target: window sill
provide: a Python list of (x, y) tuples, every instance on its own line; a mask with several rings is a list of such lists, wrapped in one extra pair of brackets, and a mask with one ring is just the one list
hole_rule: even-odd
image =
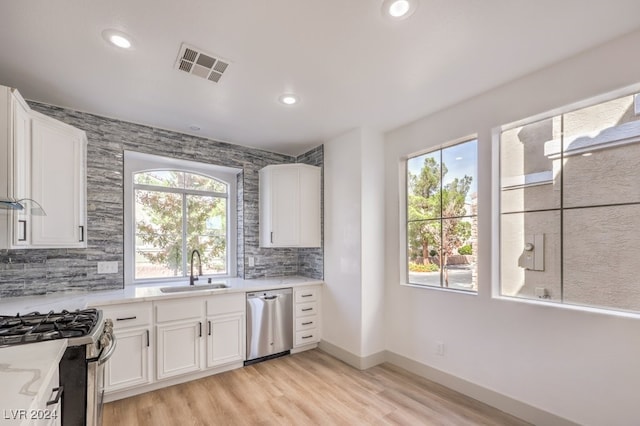
[(425, 285), (406, 283), (401, 282), (400, 285), (406, 287), (410, 287), (429, 290), (440, 291), (448, 293), (455, 293), (469, 295), (476, 296), (478, 295), (477, 291), (469, 290), (465, 290), (443, 287), (438, 287)]

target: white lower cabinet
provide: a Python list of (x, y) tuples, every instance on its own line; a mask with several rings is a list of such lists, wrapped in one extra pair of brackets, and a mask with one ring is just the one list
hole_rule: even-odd
[(116, 350), (107, 364), (105, 370), (105, 389), (107, 392), (124, 389), (147, 384), (151, 382), (150, 371), (150, 357), (151, 353), (150, 348), (150, 331), (148, 327), (143, 329), (121, 330), (117, 331), (117, 345)]
[[(242, 366), (246, 352), (246, 294), (242, 292), (218, 294), (204, 297), (178, 297), (152, 302), (139, 302), (97, 306), (104, 311), (104, 318), (112, 318), (117, 341), (116, 351), (106, 365), (105, 376), (105, 391), (111, 400), (125, 397)], [(294, 289), (294, 349), (300, 351), (316, 347), (320, 337), (320, 286), (307, 286)]]
[(114, 326), (114, 333), (117, 339), (116, 349), (112, 356), (105, 366), (105, 392), (108, 393), (143, 386), (153, 382), (152, 372), (153, 358), (152, 346), (153, 342), (152, 329), (151, 302), (141, 302), (106, 306), (102, 307), (104, 318), (112, 319)]
[(319, 317), (320, 296), (321, 286), (309, 286), (294, 289), (294, 340), (294, 348), (303, 348), (305, 349), (315, 347), (320, 340), (320, 335), (321, 331)]
[(199, 371), (202, 367), (202, 348), (204, 313), (204, 308), (202, 300), (195, 298), (184, 298), (154, 302), (155, 310), (156, 333), (157, 343), (156, 351), (157, 361), (157, 376), (159, 380)]
[(202, 321), (188, 321), (184, 322), (157, 325), (157, 375), (158, 379), (163, 379), (201, 370), (201, 359)]
[(207, 331), (207, 367), (216, 367), (236, 362), (241, 362), (245, 360), (245, 308), (246, 298), (244, 292), (212, 296), (206, 299)]
[(245, 322), (244, 293), (212, 295), (206, 299), (188, 298), (155, 302), (157, 339), (157, 376), (158, 380), (196, 372), (245, 360)]
[[(59, 379), (59, 369), (56, 368), (56, 370), (49, 384), (45, 387), (49, 392), (49, 399), (39, 403), (38, 409), (30, 410), (30, 414), (34, 416), (29, 424), (34, 426), (44, 424), (48, 426), (62, 426), (62, 413), (61, 394), (64, 390), (60, 388)], [(43, 417), (41, 419), (37, 417)]]
[(244, 314), (233, 314), (208, 317), (208, 323), (207, 350), (207, 367), (214, 367), (238, 361), (244, 361)]

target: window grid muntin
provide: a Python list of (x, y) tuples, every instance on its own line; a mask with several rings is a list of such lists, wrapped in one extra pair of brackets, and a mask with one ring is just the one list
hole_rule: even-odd
[[(406, 284), (411, 285), (420, 286), (426, 288), (436, 288), (456, 292), (461, 292), (469, 294), (477, 294), (477, 289), (472, 289), (444, 287), (444, 270), (447, 264), (440, 268), (439, 273), (439, 286), (411, 282), (409, 266), (410, 260), (409, 252), (410, 248), (409, 228), (409, 224), (413, 223), (431, 221), (440, 221), (440, 243), (438, 248), (439, 258), (442, 259), (444, 232), (444, 220), (469, 218), (470, 220), (477, 219), (478, 215), (455, 215), (444, 217), (442, 196), (444, 187), (443, 164), (443, 151), (451, 148), (460, 146), (467, 143), (476, 142), (474, 153), (475, 163), (475, 174), (472, 178), (477, 179), (478, 170), (477, 169), (477, 137), (464, 139), (449, 145), (431, 151), (427, 151), (407, 158), (405, 162), (405, 228), (407, 256), (403, 259), (405, 267)], [(424, 219), (419, 219), (409, 220), (410, 210), (409, 204), (410, 200), (410, 193), (409, 189), (410, 183), (410, 171), (409, 164), (413, 159), (430, 155), (438, 151), (440, 180), (438, 195), (440, 199), (439, 202), (439, 217)], [(477, 274), (476, 267), (472, 268), (472, 282), (473, 280), (473, 273)]]
[[(530, 301), (569, 308), (593, 310), (609, 313), (629, 312), (635, 314), (639, 313), (640, 309), (629, 309), (584, 302), (566, 300), (565, 293), (565, 212), (577, 210), (587, 210), (610, 207), (640, 206), (640, 201), (599, 203), (580, 205), (565, 206), (565, 160), (572, 156), (577, 155), (565, 147), (566, 142), (576, 137), (575, 135), (569, 137), (565, 136), (565, 122), (566, 116), (575, 112), (602, 105), (633, 95), (636, 104), (639, 97), (640, 86), (636, 85), (554, 109), (550, 111), (512, 122), (495, 128), (494, 138), (497, 142), (493, 146), (497, 153), (498, 168), (497, 177), (497, 197), (495, 201), (499, 218), (496, 242), (497, 246), (495, 251), (498, 255), (495, 265), (498, 267), (497, 296), (525, 302)], [(503, 174), (502, 176), (503, 149), (501, 137), (506, 131), (527, 126), (542, 121), (551, 119), (559, 117), (560, 127), (560, 146), (558, 159), (561, 163), (559, 170), (559, 179), (560, 205), (556, 208), (545, 208), (537, 209), (527, 208), (520, 211), (511, 211), (503, 212), (502, 195), (504, 191), (502, 186)], [(560, 296), (557, 300), (533, 298), (525, 296), (503, 294), (502, 260), (503, 252), (501, 233), (502, 233), (502, 216), (509, 215), (537, 213), (538, 212), (559, 212), (559, 233), (560, 245), (559, 264)], [(640, 143), (637, 138), (628, 137), (614, 140), (622, 142), (620, 146), (626, 146)], [(587, 150), (595, 152), (610, 149), (609, 147), (596, 146)], [(594, 132), (585, 132), (585, 136)], [(600, 132), (609, 128), (605, 126)], [(612, 144), (612, 148), (620, 147)]]

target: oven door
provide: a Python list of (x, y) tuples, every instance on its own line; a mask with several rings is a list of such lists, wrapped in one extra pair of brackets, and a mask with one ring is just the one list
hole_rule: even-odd
[(116, 347), (116, 338), (114, 334), (111, 334), (110, 343), (101, 350), (99, 357), (89, 360), (87, 364), (87, 399), (86, 426), (101, 426), (102, 422), (102, 411), (104, 391), (105, 375), (105, 364), (112, 355)]

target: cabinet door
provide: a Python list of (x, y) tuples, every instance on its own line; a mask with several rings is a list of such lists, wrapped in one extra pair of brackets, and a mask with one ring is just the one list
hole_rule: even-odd
[(321, 247), (321, 171), (319, 167), (302, 164), (283, 164), (267, 166), (260, 170), (260, 223), (259, 238), (261, 247)]
[[(14, 200), (21, 200), (27, 198), (32, 198), (31, 193), (31, 120), (28, 109), (17, 97), (12, 97), (13, 111), (13, 144), (11, 144), (13, 161), (9, 166), (13, 168), (10, 173), (13, 179), (13, 184), (10, 188), (13, 192), (9, 194)], [(27, 208), (14, 212), (12, 230), (12, 244), (15, 246), (22, 246), (30, 244), (29, 234), (31, 223), (30, 204), (26, 203)]]
[(105, 372), (105, 391), (108, 392), (146, 384), (150, 383), (150, 358), (151, 354), (150, 347), (150, 331), (147, 327), (143, 329), (127, 330), (121, 330), (117, 331), (117, 344), (116, 349), (109, 361), (107, 362)]
[(83, 132), (45, 116), (35, 115), (32, 118), (32, 152), (31, 197), (40, 203), (46, 212), (46, 216), (32, 216), (31, 247), (86, 247), (85, 222), (86, 203), (85, 198), (85, 159), (86, 145)]
[(300, 209), (299, 213), (300, 221), (300, 227), (299, 246), (304, 247), (321, 247), (321, 180), (320, 169), (316, 167), (311, 168), (307, 167), (300, 167)]
[(234, 314), (232, 315), (226, 315), (209, 317), (207, 324), (208, 328), (207, 345), (207, 367), (212, 367), (234, 362), (243, 361), (245, 357), (244, 318), (244, 314)]
[(171, 323), (157, 326), (157, 378), (161, 379), (199, 371), (201, 368), (201, 351), (202, 329), (203, 325), (201, 321), (189, 321), (191, 322)]
[(300, 233), (300, 209), (299, 176), (298, 169), (293, 167), (289, 168), (280, 167), (272, 170), (271, 188), (272, 216), (271, 232), (274, 233), (270, 236), (273, 246), (295, 246), (299, 245)]

